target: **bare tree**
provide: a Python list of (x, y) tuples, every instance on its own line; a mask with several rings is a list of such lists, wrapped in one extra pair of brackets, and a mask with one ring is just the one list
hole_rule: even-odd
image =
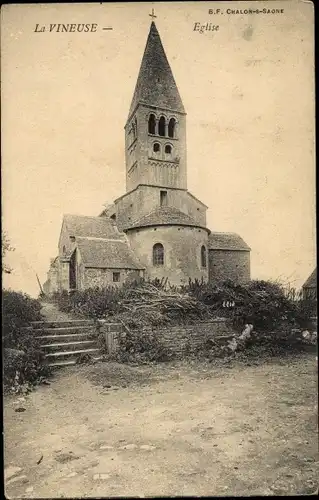
[(3, 232), (2, 235), (2, 270), (4, 273), (11, 274), (12, 270), (13, 269), (6, 264), (5, 265), (4, 259), (7, 253), (7, 252), (16, 250), (11, 246), (10, 241), (6, 232)]

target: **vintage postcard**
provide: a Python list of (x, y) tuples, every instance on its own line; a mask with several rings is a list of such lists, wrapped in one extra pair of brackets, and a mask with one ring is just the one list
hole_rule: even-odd
[(2, 259), (3, 296), (5, 491), (7, 498), (68, 498), (138, 496), (226, 496), (308, 494), (317, 490), (318, 465), (316, 387), (316, 305), (314, 3), (307, 0), (251, 1), (227, 2), (136, 2), (3, 5), (1, 12)]

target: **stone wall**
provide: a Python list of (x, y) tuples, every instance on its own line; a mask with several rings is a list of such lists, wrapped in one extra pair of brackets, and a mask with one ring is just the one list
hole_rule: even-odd
[(49, 270), (47, 275), (47, 279), (43, 285), (43, 290), (45, 294), (49, 296), (53, 294), (54, 292), (58, 291), (59, 281), (59, 258), (55, 258), (57, 259), (51, 259), (51, 262)]
[[(130, 118), (125, 127), (126, 168), (126, 188), (128, 192), (133, 189), (139, 184), (150, 184), (170, 186), (173, 187), (186, 188), (187, 181), (186, 164), (186, 115), (177, 111), (173, 112), (166, 109), (152, 107), (143, 104), (139, 104), (135, 112)], [(174, 183), (170, 183), (168, 178), (164, 173), (157, 179), (149, 162), (150, 152), (154, 141), (160, 143), (162, 148), (169, 142), (173, 147), (172, 158), (179, 157), (178, 170), (178, 174), (175, 179)], [(148, 133), (148, 121), (151, 113), (156, 115), (157, 120), (163, 115), (168, 123), (170, 118), (175, 118), (177, 124), (175, 138), (169, 138), (165, 133), (165, 137)], [(137, 137), (132, 144), (129, 138), (129, 131), (133, 122), (137, 125)], [(132, 167), (135, 163), (135, 172), (132, 176)]]
[[(109, 286), (109, 285), (116, 286), (121, 286), (125, 282), (133, 281), (138, 279), (140, 275), (140, 271), (136, 270), (126, 269), (106, 269), (88, 268), (84, 268), (84, 288), (89, 288)], [(114, 283), (113, 279), (113, 273), (119, 273), (119, 281)]]
[(60, 259), (59, 278), (59, 290), (69, 290), (69, 260), (67, 260), (62, 258)]
[[(199, 322), (195, 324), (182, 326), (175, 326), (167, 328), (161, 328), (154, 330), (149, 329), (144, 331), (155, 333), (156, 335), (172, 355), (177, 358), (183, 357), (193, 352), (198, 348), (205, 345), (206, 341), (213, 338), (218, 344), (224, 344), (230, 338), (236, 334), (235, 330), (229, 324), (226, 319), (221, 318), (206, 322)], [(100, 333), (105, 336), (105, 342), (107, 347), (107, 351), (111, 354), (118, 349), (118, 337), (121, 335), (126, 335), (126, 331), (125, 326), (120, 323), (109, 323), (101, 319), (99, 322)]]
[(236, 332), (228, 323), (225, 319), (217, 319), (210, 322), (200, 322), (196, 324), (184, 326), (176, 326), (168, 328), (163, 328), (156, 331), (158, 337), (169, 351), (177, 357), (182, 357), (193, 352), (204, 345), (209, 339), (213, 339), (218, 343), (224, 343), (226, 338), (233, 336)]
[(59, 256), (62, 257), (68, 255), (70, 255), (73, 250), (74, 250), (76, 245), (74, 241), (71, 241), (70, 236), (75, 236), (70, 234), (67, 228), (65, 220), (64, 220), (62, 224), (62, 226), (58, 245), (59, 249)]
[(141, 185), (132, 191), (120, 197), (115, 201), (112, 213), (109, 211), (109, 215), (114, 213), (116, 216), (116, 222), (120, 231), (142, 217), (149, 214), (160, 206), (160, 190), (167, 190), (167, 206), (175, 208), (192, 217), (199, 226), (206, 226), (206, 212), (207, 208), (189, 192), (185, 190), (166, 187), (159, 187), (153, 186)]
[[(201, 247), (204, 245), (207, 250), (208, 246), (208, 234), (206, 230), (196, 227), (174, 226), (159, 226), (128, 230), (127, 234), (132, 250), (146, 269), (147, 277), (151, 279), (159, 278), (157, 279), (167, 278), (172, 285), (179, 285), (188, 283), (189, 278), (207, 281), (208, 277), (208, 261), (205, 268), (201, 266)], [(164, 266), (153, 266), (153, 246), (160, 242), (164, 248)]]
[(229, 279), (241, 284), (247, 283), (250, 279), (250, 251), (220, 250), (209, 250), (209, 281), (212, 283), (219, 283)]

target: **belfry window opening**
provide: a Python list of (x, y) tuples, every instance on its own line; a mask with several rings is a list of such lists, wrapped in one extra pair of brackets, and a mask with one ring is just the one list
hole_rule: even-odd
[(159, 153), (160, 151), (160, 144), (158, 143), (154, 143), (153, 148), (153, 152), (155, 153)]
[(152, 114), (149, 116), (148, 127), (148, 132), (151, 134), (155, 135), (156, 131), (156, 119), (154, 114)]
[(168, 144), (168, 145), (165, 146), (165, 154), (170, 155), (171, 155), (172, 151), (172, 146)]
[(163, 266), (164, 264), (164, 248), (162, 244), (160, 243), (158, 243), (153, 246), (153, 265), (156, 266)]
[(175, 136), (176, 120), (173, 118), (172, 117), (169, 121), (168, 128), (168, 136), (172, 138), (176, 137)]
[[(176, 138), (176, 119), (171, 117), (168, 123), (164, 115), (160, 116), (159, 121), (156, 117), (154, 113), (149, 115), (148, 122), (148, 133), (154, 135), (158, 135), (164, 137)], [(137, 131), (137, 125), (135, 122), (135, 134)]]
[(166, 121), (164, 116), (161, 116), (160, 120), (159, 121), (158, 128), (158, 132), (159, 136), (165, 136), (166, 128)]

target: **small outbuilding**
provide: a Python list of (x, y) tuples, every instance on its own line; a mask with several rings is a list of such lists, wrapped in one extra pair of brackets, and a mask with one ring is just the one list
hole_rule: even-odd
[(316, 300), (317, 298), (317, 268), (315, 268), (302, 287), (303, 295), (304, 298), (307, 299), (311, 298)]

